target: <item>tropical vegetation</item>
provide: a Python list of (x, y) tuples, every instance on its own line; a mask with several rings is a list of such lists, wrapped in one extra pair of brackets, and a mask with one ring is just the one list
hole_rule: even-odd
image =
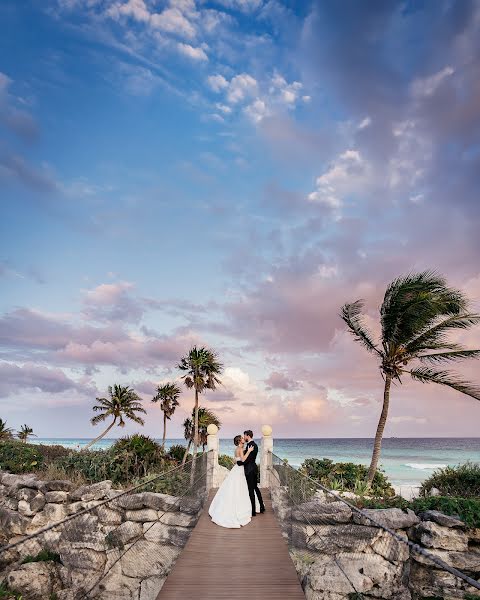
[(455, 466), (449, 466), (435, 470), (431, 476), (424, 481), (420, 489), (420, 495), (425, 496), (429, 496), (435, 488), (438, 495), (468, 498), (476, 498), (480, 500), (480, 464), (471, 462), (468, 462), (463, 464)]
[(0, 418), (0, 441), (6, 440), (7, 439), (11, 439), (13, 436), (13, 429), (8, 427), (6, 421)]
[(144, 420), (139, 416), (139, 412), (145, 414), (146, 410), (142, 406), (140, 397), (136, 394), (132, 388), (115, 384), (116, 385), (108, 387), (108, 398), (96, 398), (97, 404), (93, 406), (93, 411), (99, 413), (90, 420), (93, 426), (109, 418), (113, 418), (111, 422), (103, 432), (83, 448), (84, 451), (88, 449), (101, 439), (116, 425), (124, 428), (126, 418), (138, 424), (144, 425)]
[[(312, 479), (320, 483), (327, 488), (332, 490), (353, 492), (362, 495), (368, 490), (364, 487), (368, 469), (365, 465), (357, 464), (350, 462), (335, 462), (327, 458), (320, 459), (310, 458), (304, 461), (301, 466), (300, 471)], [(369, 490), (369, 493), (375, 496), (384, 497), (394, 496), (395, 492), (386, 475), (382, 471), (377, 470)]]
[(167, 419), (170, 420), (179, 404), (178, 399), (181, 393), (180, 388), (174, 383), (169, 382), (157, 387), (157, 393), (152, 399), (152, 403), (160, 403), (160, 408), (163, 413), (163, 429), (162, 448), (165, 447)]
[(199, 395), (206, 390), (214, 390), (221, 382), (219, 377), (223, 370), (223, 365), (219, 362), (217, 353), (210, 349), (203, 347), (197, 348), (195, 345), (180, 361), (178, 368), (186, 374), (182, 376), (184, 383), (188, 389), (194, 389), (193, 430), (193, 453), (195, 457), (197, 453), (199, 444)]
[[(221, 424), (220, 420), (210, 408), (198, 407), (198, 438), (204, 453), (207, 440), (207, 429), (210, 424), (213, 424), (220, 428)], [(195, 407), (192, 412), (192, 417), (185, 419), (183, 424), (184, 432), (184, 436), (187, 441), (187, 446), (183, 460), (184, 463), (190, 451), (192, 444), (194, 444), (194, 427)]]
[(34, 433), (32, 428), (26, 424), (24, 424), (17, 433), (17, 437), (24, 443), (26, 443), (29, 437), (33, 436), (36, 437)]
[(449, 286), (443, 277), (433, 271), (425, 271), (396, 278), (387, 288), (380, 310), (381, 340), (377, 343), (365, 324), (362, 312), (364, 304), (362, 300), (344, 304), (341, 313), (341, 317), (356, 340), (378, 359), (384, 383), (383, 405), (376, 432), (367, 481), (369, 485), (373, 483), (380, 455), (383, 434), (388, 415), (392, 382), (401, 384), (404, 374), (421, 383), (434, 383), (451, 388), (480, 401), (480, 387), (447, 370), (436, 368), (438, 364), (456, 362), (470, 358), (478, 358), (480, 350), (469, 350), (448, 339), (448, 334), (457, 330), (466, 330), (480, 322), (480, 315), (469, 310), (468, 300), (462, 292)]

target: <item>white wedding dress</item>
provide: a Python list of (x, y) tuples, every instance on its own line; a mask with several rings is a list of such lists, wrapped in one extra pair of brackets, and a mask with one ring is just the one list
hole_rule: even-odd
[[(248, 491), (248, 488), (243, 466), (235, 464), (221, 485), (212, 501), (209, 510), (209, 514), (213, 522), (222, 527), (229, 528), (239, 528), (248, 524), (251, 520), (252, 509)], [(258, 500), (256, 497), (257, 511), (259, 511)], [(234, 456), (235, 461), (239, 460)]]

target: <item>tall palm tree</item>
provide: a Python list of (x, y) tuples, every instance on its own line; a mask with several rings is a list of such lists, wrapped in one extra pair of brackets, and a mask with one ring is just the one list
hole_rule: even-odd
[(362, 316), (363, 300), (343, 305), (341, 315), (356, 340), (377, 357), (384, 380), (383, 406), (377, 428), (367, 481), (371, 485), (378, 465), (384, 428), (387, 420), (392, 382), (402, 383), (401, 376), (408, 374), (415, 380), (425, 383), (431, 382), (447, 386), (480, 401), (480, 387), (464, 380), (453, 372), (427, 366), (479, 357), (480, 350), (467, 350), (458, 344), (448, 341), (447, 336), (450, 331), (467, 329), (480, 323), (480, 315), (469, 312), (467, 299), (462, 292), (448, 286), (445, 279), (433, 271), (426, 271), (419, 273), (412, 273), (394, 280), (387, 288), (380, 310), (381, 338), (380, 343), (375, 343), (372, 335), (363, 322)]
[(163, 430), (162, 449), (165, 445), (166, 435), (166, 423), (167, 419), (170, 419), (179, 403), (178, 399), (181, 393), (180, 388), (174, 383), (168, 383), (157, 387), (157, 394), (152, 398), (152, 402), (155, 403), (160, 402), (160, 408), (163, 413)]
[(99, 440), (103, 438), (112, 428), (116, 423), (121, 427), (125, 427), (125, 419), (129, 419), (143, 426), (145, 421), (136, 413), (147, 413), (141, 404), (141, 398), (129, 387), (115, 384), (113, 387), (109, 385), (108, 390), (109, 398), (95, 398), (99, 404), (93, 406), (93, 411), (101, 413), (91, 419), (92, 426), (104, 421), (109, 417), (113, 417), (112, 421), (105, 431), (104, 431), (82, 449), (86, 450)]
[(7, 422), (0, 418), (0, 440), (12, 439), (13, 435), (13, 429), (8, 427), (7, 426)]
[(183, 376), (185, 385), (190, 389), (194, 388), (195, 393), (194, 416), (194, 458), (197, 453), (199, 441), (198, 415), (199, 401), (199, 395), (206, 389), (216, 390), (216, 385), (221, 383), (219, 377), (223, 370), (223, 366), (218, 360), (217, 353), (210, 349), (204, 347), (198, 348), (194, 346), (187, 355), (182, 358), (178, 366), (179, 369), (187, 373)]
[(33, 432), (32, 428), (25, 424), (21, 426), (20, 430), (17, 434), (17, 436), (23, 443), (27, 443), (28, 437), (32, 436), (36, 437), (36, 436)]
[[(198, 408), (199, 430), (199, 440), (203, 447), (203, 451), (205, 450), (205, 446), (207, 442), (207, 429), (209, 424), (214, 424), (218, 427), (220, 427), (221, 423), (219, 419), (211, 409), (200, 407)], [(183, 424), (184, 430), (184, 436), (188, 443), (187, 448), (182, 463), (184, 465), (194, 439), (194, 420), (195, 408), (192, 412), (192, 418), (186, 418)]]

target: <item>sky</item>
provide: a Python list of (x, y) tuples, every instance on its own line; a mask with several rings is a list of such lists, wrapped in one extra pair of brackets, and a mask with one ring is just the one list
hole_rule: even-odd
[[(89, 424), (96, 396), (106, 396), (108, 384), (131, 385), (142, 397), (148, 413), (143, 433), (161, 437), (161, 410), (150, 402), (158, 384), (181, 380), (176, 364), (194, 343), (215, 349), (225, 367), (220, 388), (202, 395), (201, 404), (216, 411), (222, 422), (221, 437), (270, 424), (276, 437), (373, 437), (381, 406), (382, 381), (378, 365), (349, 335), (338, 314), (343, 303), (364, 298), (368, 324), (378, 333), (378, 311), (387, 283), (406, 272), (435, 268), (480, 306), (480, 3), (471, 1), (219, 0), (3, 0), (0, 7), (0, 415), (14, 429), (27, 422), (39, 437), (89, 437), (100, 432)], [(478, 436), (480, 403), (448, 389), (406, 381), (394, 387), (386, 436)], [(167, 435), (181, 438), (183, 421), (193, 407), (192, 392), (185, 390)], [(480, 347), (478, 328), (460, 337), (469, 348)], [(480, 380), (478, 361), (460, 368), (470, 378)], [(130, 424), (115, 437), (139, 430)]]

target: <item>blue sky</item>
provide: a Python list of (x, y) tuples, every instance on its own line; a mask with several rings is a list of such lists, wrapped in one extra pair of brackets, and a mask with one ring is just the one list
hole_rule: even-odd
[[(221, 414), (224, 435), (269, 421), (280, 436), (372, 436), (382, 386), (377, 367), (345, 333), (337, 313), (344, 302), (364, 296), (373, 325), (386, 283), (410, 269), (437, 268), (476, 301), (480, 295), (478, 196), (480, 148), (480, 11), (476, 2), (282, 2), (275, 0), (144, 0), (60, 0), (16, 2), (5, 0), (0, 7), (0, 184), (2, 208), (0, 258), (0, 414), (15, 428), (27, 420), (39, 435), (90, 436), (91, 402), (113, 382), (133, 385), (148, 403), (157, 383), (179, 377), (174, 365), (193, 342), (216, 347), (226, 366), (223, 387), (204, 401)], [(475, 435), (479, 404), (445, 391), (406, 382), (392, 406), (391, 435)], [(177, 436), (192, 401), (186, 393), (170, 428)], [(145, 431), (158, 434), (159, 414), (151, 407)], [(480, 337), (472, 332), (466, 342), (479, 345)]]

